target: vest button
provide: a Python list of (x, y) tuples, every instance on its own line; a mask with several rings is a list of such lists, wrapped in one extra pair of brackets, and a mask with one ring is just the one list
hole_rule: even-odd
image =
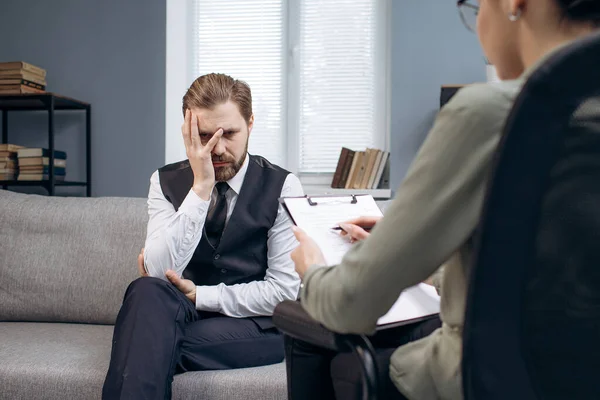
[(221, 269), (220, 273), (221, 272), (223, 274), (227, 273), (227, 270), (225, 269)]
[(220, 253), (219, 255), (218, 253), (214, 255), (214, 260), (218, 260), (220, 257)]

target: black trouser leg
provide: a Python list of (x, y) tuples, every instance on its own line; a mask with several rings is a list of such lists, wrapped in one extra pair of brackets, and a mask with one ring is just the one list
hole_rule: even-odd
[[(331, 363), (331, 377), (333, 384), (335, 395), (334, 399), (353, 400), (363, 400), (362, 371), (355, 354), (351, 353), (342, 353), (335, 356)], [(380, 399), (391, 400), (407, 400), (396, 388), (389, 376), (389, 368), (390, 358), (396, 347), (392, 348), (376, 348), (376, 362), (378, 370), (378, 376)]]
[[(332, 399), (345, 400), (362, 400), (362, 371), (357, 356), (351, 353), (337, 353), (300, 341), (292, 339), (286, 336), (286, 365), (288, 369), (288, 392), (289, 400), (328, 400)], [(391, 354), (402, 345), (429, 335), (442, 324), (437, 317), (426, 321), (378, 332), (370, 339), (375, 349), (379, 375), (380, 393), (383, 399), (400, 400), (406, 399), (397, 391), (389, 376), (389, 362)]]
[(252, 367), (280, 363), (284, 358), (283, 337), (276, 328), (263, 329), (250, 318), (234, 318), (222, 316), (194, 321), (186, 326), (185, 335), (181, 345), (178, 372), (208, 370), (217, 370)]
[(301, 400), (305, 399), (316, 400), (330, 400), (335, 398), (330, 372), (330, 367), (331, 361), (337, 353), (284, 335), (285, 347), (285, 354), (287, 374), (288, 400)]
[(154, 278), (140, 278), (129, 286), (115, 326), (111, 359), (103, 390), (103, 399), (171, 399), (173, 375), (177, 372), (239, 368), (272, 364), (282, 361), (284, 356), (282, 335), (275, 329), (262, 329), (252, 318), (231, 318), (212, 313), (202, 313), (200, 317), (193, 304), (177, 289), (170, 283)]
[(102, 398), (107, 400), (124, 399), (170, 399), (172, 380), (179, 357), (179, 348), (184, 337), (186, 325), (198, 319), (198, 315), (192, 302), (170, 283), (156, 278), (144, 277), (136, 280), (129, 285), (115, 325), (110, 364), (103, 388)]

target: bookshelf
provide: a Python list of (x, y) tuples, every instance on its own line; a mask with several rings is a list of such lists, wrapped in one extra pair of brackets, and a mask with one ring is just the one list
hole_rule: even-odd
[[(49, 179), (41, 181), (20, 181), (16, 180), (6, 181), (0, 181), (0, 186), (4, 189), (13, 186), (36, 186), (45, 188), (50, 196), (54, 196), (56, 187), (85, 187), (87, 197), (91, 197), (91, 105), (81, 101), (47, 92), (39, 94), (22, 94), (0, 95), (0, 110), (2, 117), (2, 143), (9, 143), (8, 122), (9, 112), (48, 111), (48, 148), (50, 152), (49, 161), (50, 168)], [(56, 181), (54, 171), (54, 162), (55, 116), (55, 111), (85, 111), (85, 139), (86, 181)]]

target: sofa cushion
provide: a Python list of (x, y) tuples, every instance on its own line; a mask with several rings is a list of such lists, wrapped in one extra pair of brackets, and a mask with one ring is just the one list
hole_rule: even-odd
[(146, 200), (141, 198), (108, 198), (54, 197), (16, 193), (0, 189), (0, 321), (31, 321), (84, 322), (106, 324), (114, 323), (127, 285), (137, 277), (137, 256), (144, 243), (147, 221)]
[[(99, 399), (109, 360), (113, 326), (78, 324), (0, 322), (0, 389), (0, 398), (11, 399)], [(285, 367), (282, 363), (270, 366), (220, 371), (189, 372), (175, 377), (173, 387), (173, 399), (247, 400), (251, 399), (282, 400), (287, 398)]]

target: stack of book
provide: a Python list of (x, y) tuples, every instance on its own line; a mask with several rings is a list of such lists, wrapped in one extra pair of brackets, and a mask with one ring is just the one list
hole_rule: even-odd
[(12, 94), (35, 93), (45, 93), (46, 85), (46, 70), (25, 62), (5, 62), (0, 64), (0, 95)]
[(17, 159), (17, 151), (24, 147), (12, 144), (0, 144), (0, 180), (4, 181), (11, 180), (15, 180), (17, 175), (18, 168)]
[(331, 185), (332, 188), (358, 189), (368, 189), (389, 188), (389, 152), (377, 149), (369, 148), (363, 151), (356, 151), (343, 147), (341, 152)]
[[(22, 181), (40, 181), (49, 179), (50, 169), (49, 157), (50, 153), (48, 149), (40, 148), (22, 148), (17, 151), (18, 163), (18, 168), (19, 172), (17, 180)], [(54, 150), (54, 172), (55, 180), (60, 181), (65, 179), (66, 171), (66, 160), (67, 156), (64, 151)]]

